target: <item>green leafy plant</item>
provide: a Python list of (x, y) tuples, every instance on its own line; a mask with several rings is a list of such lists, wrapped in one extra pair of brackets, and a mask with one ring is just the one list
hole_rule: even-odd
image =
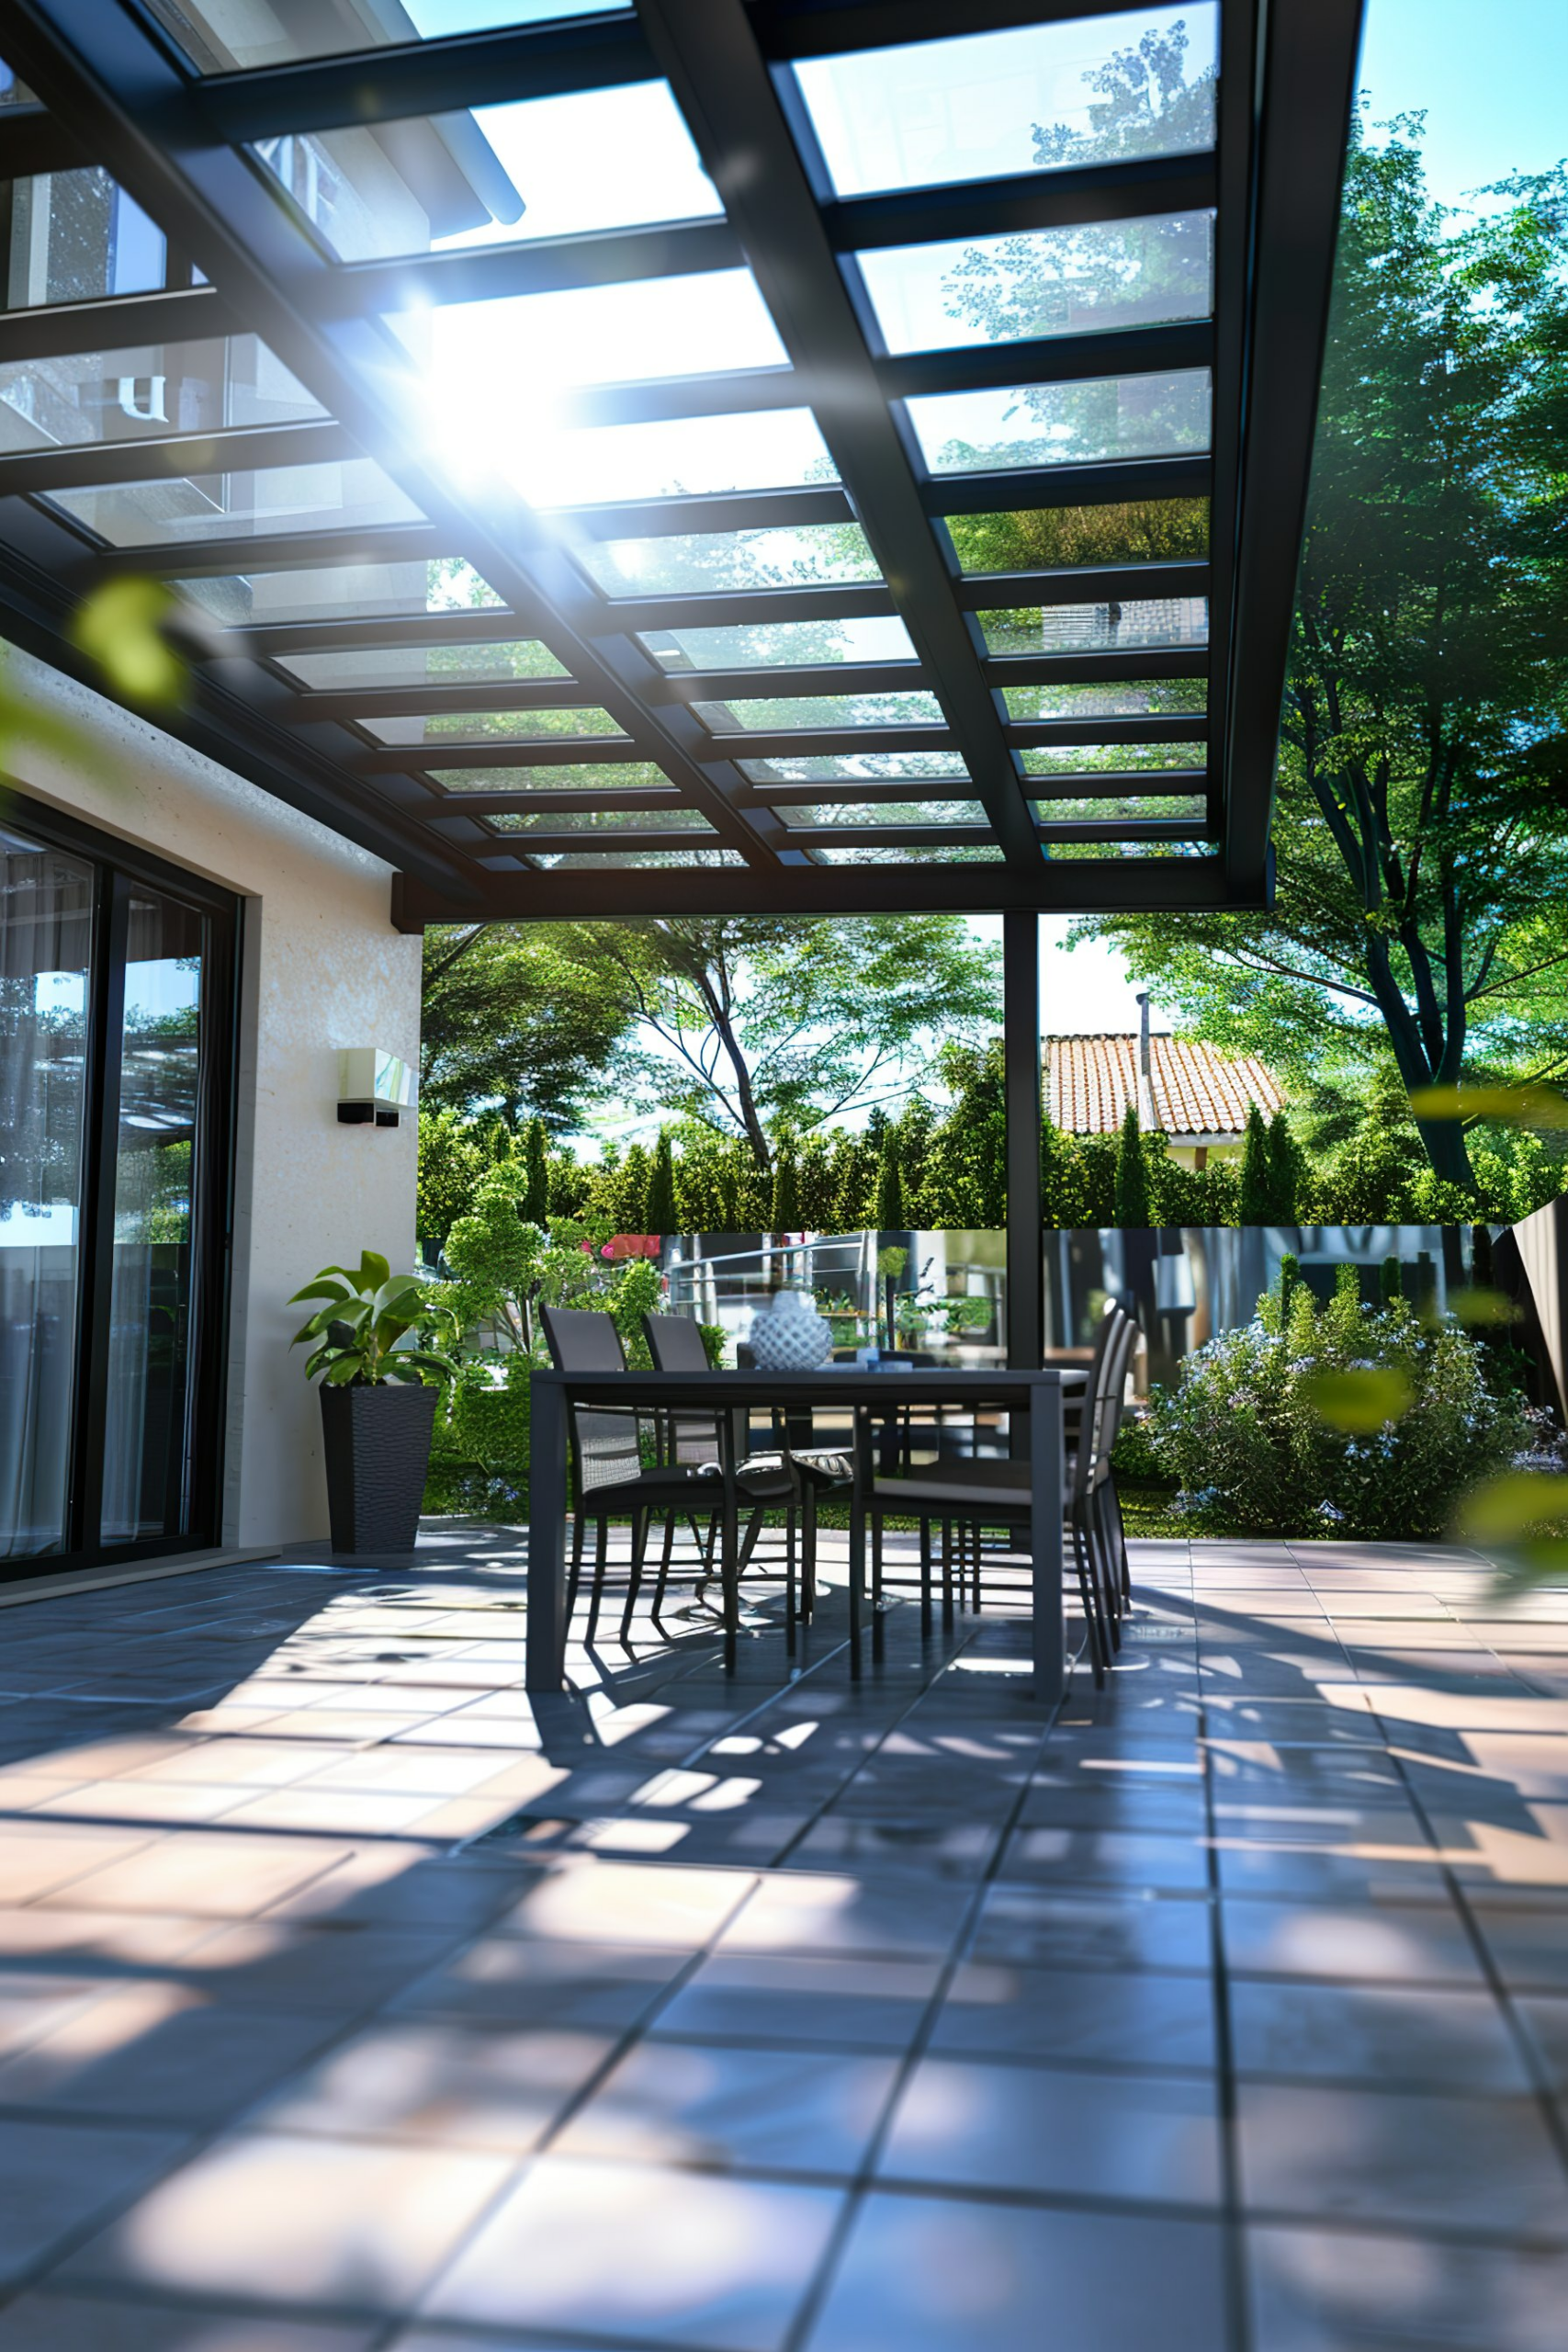
[(1212, 1532), (1399, 1538), (1441, 1534), (1459, 1498), (1511, 1465), (1530, 1442), (1529, 1415), (1521, 1396), (1500, 1377), (1485, 1348), (1451, 1320), (1424, 1321), (1404, 1298), (1373, 1308), (1357, 1296), (1353, 1278), (1320, 1310), (1304, 1283), (1292, 1283), (1283, 1310), (1279, 1297), (1264, 1298), (1251, 1325), (1221, 1335), (1187, 1360), (1175, 1390), (1155, 1396), (1149, 1432), (1155, 1457), (1181, 1487), (1176, 1510), (1190, 1525)]
[(451, 1355), (429, 1345), (408, 1347), (401, 1344), (413, 1330), (455, 1338), (454, 1321), (448, 1309), (433, 1297), (430, 1286), (412, 1275), (393, 1275), (386, 1258), (366, 1250), (357, 1270), (330, 1265), (293, 1296), (288, 1304), (322, 1301), (294, 1338), (290, 1346), (315, 1343), (305, 1367), (308, 1379), (320, 1373), (328, 1385), (371, 1385), (431, 1379), (437, 1386), (450, 1381), (456, 1369)]

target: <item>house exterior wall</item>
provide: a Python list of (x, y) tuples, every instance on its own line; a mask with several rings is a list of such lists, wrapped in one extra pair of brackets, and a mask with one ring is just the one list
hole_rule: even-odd
[(336, 1122), (338, 1048), (376, 1045), (418, 1064), (421, 942), (391, 928), (389, 866), (48, 666), (13, 650), (5, 656), (7, 688), (70, 733), (69, 742), (9, 734), (3, 753), (16, 789), (233, 891), (242, 900), (235, 1198), (223, 1521), (224, 1542), (251, 1547), (323, 1538), (327, 1528), (319, 1406), (288, 1340), (306, 1312), (285, 1302), (321, 1267), (375, 1248), (399, 1267), (413, 1264), (418, 1123), (407, 1116), (396, 1131)]

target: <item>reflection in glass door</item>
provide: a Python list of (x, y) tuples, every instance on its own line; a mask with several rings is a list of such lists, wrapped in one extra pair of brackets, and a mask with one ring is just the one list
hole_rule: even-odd
[(62, 819), (12, 801), (0, 837), (0, 1563), (69, 1566), (218, 1540), (229, 1224), (233, 900)]
[(128, 900), (121, 1020), (101, 1534), (107, 1544), (180, 1532), (186, 1496), (190, 1320), (193, 1296), (193, 1200), (198, 1108), (203, 918), (197, 911), (165, 898), (136, 892)]
[(81, 1278), (86, 1043), (95, 904), (95, 872), (86, 862), (0, 828), (0, 1557), (28, 1559), (66, 1546)]

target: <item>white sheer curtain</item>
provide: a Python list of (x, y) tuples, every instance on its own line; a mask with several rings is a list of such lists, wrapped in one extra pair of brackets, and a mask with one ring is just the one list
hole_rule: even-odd
[(0, 1557), (27, 1557), (60, 1548), (65, 1534), (80, 1264), (85, 1038), (93, 899), (93, 871), (83, 862), (0, 829)]

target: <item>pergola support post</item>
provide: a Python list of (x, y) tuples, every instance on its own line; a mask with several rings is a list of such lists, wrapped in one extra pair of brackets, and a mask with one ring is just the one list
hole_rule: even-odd
[(1003, 916), (1004, 1069), (1006, 1114), (1006, 1289), (1008, 1363), (1010, 1369), (1035, 1370), (1043, 1363), (1043, 1317), (1042, 1071), (1038, 916), (1034, 911), (1009, 910)]

